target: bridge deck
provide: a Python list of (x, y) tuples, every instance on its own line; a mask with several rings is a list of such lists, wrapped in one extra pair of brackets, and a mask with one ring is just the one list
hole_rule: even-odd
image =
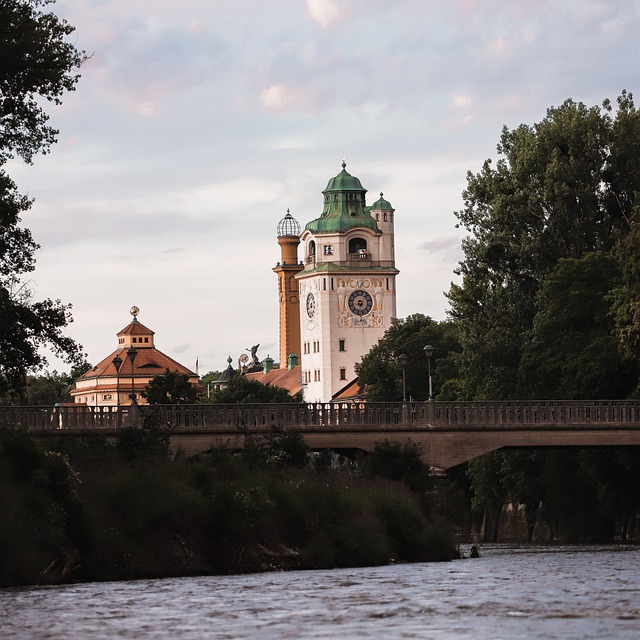
[(461, 402), (304, 404), (168, 405), (126, 407), (49, 406), (0, 407), (0, 424), (19, 426), (47, 436), (104, 434), (114, 435), (123, 427), (142, 425), (144, 418), (152, 416), (157, 424), (172, 428), (172, 445), (193, 454), (217, 445), (242, 446), (246, 434), (266, 433), (275, 427), (301, 432), (310, 446), (320, 448), (357, 448), (369, 450), (380, 440), (411, 440), (421, 445), (423, 456), (431, 465), (446, 468), (498, 448), (512, 446), (615, 446), (640, 445), (640, 401), (520, 401), (516, 402)]

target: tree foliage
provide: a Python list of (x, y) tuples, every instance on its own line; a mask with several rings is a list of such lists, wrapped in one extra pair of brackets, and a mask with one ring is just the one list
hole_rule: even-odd
[(30, 209), (31, 201), (18, 193), (16, 186), (3, 168), (8, 160), (17, 157), (30, 164), (36, 152), (47, 153), (59, 133), (48, 124), (49, 117), (43, 107), (48, 102), (60, 105), (63, 92), (73, 90), (78, 79), (77, 71), (87, 57), (65, 39), (75, 30), (66, 21), (42, 10), (49, 0), (3, 0), (0, 4), (0, 23), (3, 29), (0, 44), (0, 183), (0, 394), (11, 390), (20, 395), (24, 392), (26, 373), (42, 367), (47, 361), (38, 349), (45, 346), (70, 362), (80, 362), (80, 347), (63, 332), (71, 321), (70, 306), (55, 300), (34, 301), (28, 282), (23, 277), (35, 268), (34, 253), (38, 247), (28, 229), (22, 228), (20, 215)]
[(363, 459), (362, 466), (364, 477), (382, 477), (402, 482), (414, 492), (423, 495), (433, 488), (433, 480), (430, 474), (428, 465), (423, 462), (419, 445), (410, 441), (404, 443), (386, 440), (382, 442), (377, 442), (372, 452)]
[[(27, 405), (53, 405), (57, 403), (72, 402), (72, 398), (70, 393), (76, 379), (92, 367), (89, 363), (85, 362), (74, 368), (68, 373), (64, 372), (60, 373), (55, 370), (51, 372), (46, 371), (42, 374), (37, 376), (27, 376), (27, 383), (25, 397)], [(5, 402), (10, 403), (10, 399), (4, 398)]]
[(431, 359), (432, 381), (435, 395), (441, 399), (447, 399), (448, 390), (456, 376), (455, 355), (460, 349), (454, 325), (450, 322), (438, 322), (427, 316), (417, 313), (409, 316), (405, 319), (394, 319), (379, 344), (374, 346), (355, 367), (360, 385), (364, 388), (367, 399), (371, 401), (402, 401), (402, 368), (397, 359), (399, 355), (404, 354), (408, 356), (405, 372), (407, 399), (426, 400), (428, 396), (428, 370), (424, 347), (429, 344), (434, 346), (435, 351)]
[[(628, 376), (637, 384), (637, 369), (617, 354), (613, 313), (615, 299), (621, 302), (619, 315), (633, 324), (635, 297), (623, 280), (633, 280), (633, 274), (625, 272), (619, 258), (636, 206), (635, 195), (640, 189), (640, 117), (630, 93), (622, 92), (615, 111), (607, 100), (600, 109), (568, 100), (559, 107), (551, 107), (542, 122), (503, 130), (497, 152), (501, 157), (494, 166), (488, 159), (478, 174), (468, 173), (463, 209), (455, 215), (470, 234), (463, 242), (464, 260), (460, 263), (461, 285), (453, 285), (448, 293), (452, 317), (458, 328), (463, 351), (460, 361), (459, 399), (512, 399), (562, 395), (576, 397), (586, 394), (616, 397), (629, 393)], [(589, 281), (595, 285), (593, 293), (588, 290)]]
[(167, 368), (164, 374), (157, 375), (153, 377), (145, 389), (142, 394), (150, 404), (195, 404), (198, 398), (198, 393), (196, 387), (190, 382), (188, 374), (181, 374), (176, 371), (171, 371)]
[(247, 404), (260, 403), (294, 403), (302, 401), (301, 394), (297, 394), (293, 396), (285, 389), (267, 384), (263, 384), (255, 380), (240, 375), (232, 378), (230, 382), (226, 384), (218, 390), (211, 392), (210, 403), (227, 404), (243, 403)]
[(509, 504), (523, 508), (526, 539), (551, 540), (560, 539), (570, 542), (613, 542), (615, 537), (623, 541), (635, 533), (637, 516), (640, 511), (640, 447), (588, 449), (567, 448), (508, 451), (496, 451), (469, 462), (467, 472), (470, 478), (473, 494), (472, 507), (485, 516), (485, 541), (496, 541), (500, 514), (503, 506)]

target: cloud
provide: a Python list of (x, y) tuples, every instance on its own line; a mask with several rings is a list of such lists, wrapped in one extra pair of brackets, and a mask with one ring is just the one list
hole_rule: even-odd
[(403, 316), (418, 311), (442, 318), (448, 304), (443, 294), (462, 255), (452, 212), (461, 208), (467, 169), (477, 173), (486, 157), (493, 157), (502, 127), (541, 121), (548, 107), (572, 97), (591, 106), (626, 89), (636, 92), (638, 10), (635, 2), (495, 0), (424, 1), (278, 0), (238, 4), (236, 0), (60, 0), (50, 7), (76, 27), (77, 44), (95, 55), (83, 68), (76, 92), (65, 96), (62, 108), (47, 107), (61, 142), (32, 166), (5, 165), (21, 191), (37, 200), (23, 220), (41, 246), (34, 278), (42, 295), (73, 302), (75, 321), (68, 333), (83, 343), (94, 363), (116, 348), (115, 333), (128, 323), (131, 304), (141, 307), (145, 324), (157, 332), (158, 345), (190, 345), (180, 356), (189, 367), (199, 353), (201, 370), (224, 369), (229, 353), (235, 359), (250, 343), (275, 344), (278, 334), (277, 287), (272, 268), (280, 258), (274, 229), (289, 207), (302, 226), (321, 214), (326, 182), (339, 172), (343, 152), (347, 154), (348, 171), (362, 180), (370, 204), (381, 190), (397, 209), (398, 312)]
[(461, 108), (471, 106), (473, 101), (471, 97), (467, 95), (459, 94), (454, 95), (452, 100), (453, 106), (457, 108)]
[(307, 0), (307, 10), (311, 18), (323, 26), (326, 27), (340, 18), (343, 14), (343, 10), (337, 3), (330, 0)]
[(276, 84), (267, 88), (260, 93), (260, 99), (264, 107), (268, 109), (281, 110), (298, 103), (299, 104), (304, 102), (303, 95), (295, 90), (289, 88), (282, 84)]
[(442, 236), (423, 242), (418, 245), (418, 249), (428, 253), (431, 257), (435, 258), (440, 262), (450, 264), (455, 266), (464, 256), (461, 247), (461, 241), (459, 236)]

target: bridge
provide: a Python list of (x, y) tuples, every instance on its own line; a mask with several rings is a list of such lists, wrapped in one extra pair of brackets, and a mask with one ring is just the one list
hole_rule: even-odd
[(549, 401), (359, 403), (301, 404), (172, 405), (105, 407), (88, 407), (84, 405), (0, 407), (0, 424), (28, 429), (43, 437), (114, 436), (123, 428), (141, 426), (151, 415), (156, 424), (171, 428), (171, 448), (190, 456), (218, 447), (243, 448), (246, 437), (259, 437), (271, 433), (274, 427), (301, 433), (311, 449), (356, 450), (371, 451), (377, 442), (388, 440), (402, 442), (411, 441), (420, 446), (423, 460), (434, 468), (446, 469), (500, 448), (561, 447), (640, 446), (640, 400), (623, 401)]

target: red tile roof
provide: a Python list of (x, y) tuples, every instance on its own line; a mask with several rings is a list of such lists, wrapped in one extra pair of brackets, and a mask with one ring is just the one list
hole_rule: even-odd
[(272, 369), (266, 373), (262, 372), (249, 373), (245, 374), (247, 378), (255, 380), (263, 384), (267, 384), (287, 390), (292, 396), (302, 391), (301, 378), (301, 366), (297, 366), (290, 369), (286, 368), (282, 369)]
[[(147, 375), (151, 377), (165, 373), (166, 369), (190, 376), (197, 376), (194, 372), (160, 351), (154, 347), (137, 349), (137, 355), (134, 361), (134, 375)], [(131, 362), (127, 355), (128, 349), (122, 348), (116, 350), (96, 365), (83, 374), (79, 379), (90, 379), (105, 376), (116, 376), (116, 370), (112, 361), (117, 354), (122, 360), (120, 371), (121, 376), (131, 375)]]
[(129, 335), (154, 335), (155, 333), (142, 324), (136, 320), (132, 322), (120, 331), (116, 336)]

